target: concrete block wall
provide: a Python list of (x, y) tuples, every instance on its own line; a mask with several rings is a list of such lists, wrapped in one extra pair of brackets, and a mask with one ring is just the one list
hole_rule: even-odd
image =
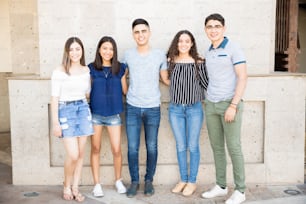
[(10, 72), (11, 70), (11, 47), (10, 30), (9, 7), (8, 1), (5, 0), (0, 3), (0, 27), (1, 25), (0, 41), (2, 42), (0, 45), (0, 72)]
[[(246, 183), (269, 184), (292, 183), (302, 183), (304, 179), (304, 158), (305, 100), (306, 78), (301, 76), (264, 76), (250, 77), (245, 100), (244, 118), (241, 137), (246, 165)], [(50, 99), (50, 81), (47, 79), (35, 78), (30, 79), (12, 78), (9, 82), (11, 118), (12, 126), (13, 183), (17, 185), (32, 184), (42, 185), (47, 184), (61, 185), (63, 178), (63, 163), (65, 155), (61, 139), (56, 138), (49, 133), (50, 123), (48, 114), (49, 110), (48, 104)], [(161, 105), (162, 119), (159, 134), (159, 153), (157, 170), (154, 182), (158, 184), (175, 184), (179, 178), (174, 139), (168, 122), (167, 109), (168, 102), (166, 98)], [(198, 182), (202, 184), (214, 183), (214, 171), (213, 158), (204, 121), (200, 139), (201, 159), (198, 178)], [(112, 157), (108, 137), (105, 133), (102, 140), (101, 165), (100, 171), (102, 184), (113, 184), (114, 180), (113, 174)], [(93, 183), (89, 161), (90, 143), (88, 139), (81, 184), (88, 185)], [(122, 130), (123, 176), (124, 181), (129, 182), (129, 175), (127, 161), (127, 150), (126, 137), (124, 124)], [(142, 134), (140, 154), (140, 174), (143, 179), (145, 171), (145, 150), (144, 139)], [(232, 183), (232, 173), (230, 161), (228, 159), (228, 181)], [(164, 91), (164, 98), (168, 97)]]
[(113, 36), (117, 42), (119, 51), (119, 57), (121, 57), (125, 49), (135, 46), (131, 31), (131, 23), (136, 18), (142, 17), (148, 20), (151, 26), (152, 33), (151, 42), (151, 46), (167, 50), (174, 35), (181, 29), (189, 29), (195, 36), (199, 51), (202, 55), (209, 43), (204, 32), (204, 20), (207, 15), (217, 12), (221, 13), (226, 18), (227, 34), (230, 39), (237, 40), (245, 50), (247, 57), (249, 69), (249, 74), (266, 74), (273, 70), (274, 56), (275, 1), (276, 0), (242, 1), (230, 1), (222, 0), (218, 1), (200, 0), (192, 0), (188, 1), (178, 0), (149, 0), (145, 1), (133, 0), (122, 1), (110, 0), (86, 0), (70, 1), (52, 0), (54, 1), (37, 0), (39, 30), (40, 70), (40, 75), (44, 77), (50, 75), (52, 71), (61, 61), (64, 43), (67, 38), (71, 36), (79, 36), (82, 40), (86, 49), (86, 58), (87, 64), (93, 60), (97, 43), (102, 36), (107, 35)]
[(8, 1), (1, 1), (0, 4), (0, 28), (1, 26), (0, 39), (1, 43), (0, 44), (0, 132), (9, 132), (10, 128), (9, 115), (8, 92), (8, 82), (6, 78), (7, 74), (7, 73), (4, 72), (10, 72), (12, 71), (11, 52), (11, 46), (10, 29), (9, 9), (9, 5)]
[(39, 75), (39, 47), (38, 42), (39, 36), (38, 31), (37, 4), (36, 0), (9, 0), (10, 22), (11, 45), (12, 65), (12, 74), (17, 75), (27, 75), (32, 74)]
[[(151, 46), (166, 50), (176, 32), (182, 29), (188, 29), (195, 35), (200, 54), (209, 44), (204, 32), (204, 18), (211, 13), (219, 12), (225, 16), (227, 26), (227, 36), (231, 39), (239, 41), (247, 56), (249, 80), (245, 96), (245, 107), (242, 140), (246, 163), (247, 183), (303, 183), (304, 175), (303, 152), (305, 131), (305, 76), (272, 74), (274, 57), (275, 0), (244, 1), (229, 0), (212, 1), (206, 0), (177, 1), (171, 0), (150, 0), (146, 1), (134, 0), (119, 1), (111, 0), (73, 0), (59, 1), (37, 0), (25, 1), (11, 0), (12, 25), (17, 26), (13, 39), (21, 38), (18, 42), (27, 41), (21, 46), (24, 51), (28, 42), (31, 49), (27, 52), (20, 52), (29, 56), (16, 61), (16, 73), (30, 73), (34, 76), (22, 77), (13, 77), (9, 79), (9, 98), (10, 102), (13, 168), (13, 183), (17, 185), (30, 184), (62, 184), (64, 152), (61, 140), (51, 136), (49, 123), (50, 77), (52, 71), (61, 61), (64, 43), (69, 36), (78, 36), (84, 41), (87, 64), (93, 60), (97, 42), (104, 35), (112, 35), (118, 43), (119, 57), (121, 57), (125, 49), (135, 46), (131, 33), (131, 24), (134, 19), (140, 17), (146, 18), (150, 22), (152, 33)], [(167, 107), (169, 100), (167, 88), (161, 84), (162, 98), (162, 119), (159, 137), (159, 154), (157, 171), (155, 179), (156, 184), (175, 184), (179, 177), (174, 141), (168, 121)], [(214, 167), (205, 122), (201, 134), (201, 162), (198, 179), (200, 183), (214, 183)], [(105, 184), (113, 184), (113, 175), (112, 158), (107, 135), (103, 135), (101, 159), (101, 181)], [(89, 162), (90, 145), (88, 140), (84, 167), (81, 184), (93, 184)], [(127, 150), (126, 137), (123, 126), (122, 144), (123, 154), (123, 179), (128, 182), (129, 176), (127, 165)], [(142, 140), (140, 161), (141, 165), (141, 176), (144, 175), (145, 148)], [(18, 43), (13, 43), (13, 54), (19, 54)], [(231, 166), (229, 161), (228, 172), (229, 183), (232, 181)], [(25, 28), (28, 32), (21, 30), (20, 18), (25, 21)], [(28, 35), (29, 28), (34, 28), (33, 35)], [(23, 64), (31, 65), (28, 70)], [(30, 37), (29, 42), (24, 38)]]
[(7, 77), (14, 75), (28, 75), (39, 74), (39, 52), (38, 39), (37, 4), (37, 0), (0, 0), (0, 25), (1, 29), (0, 36), (0, 109), (0, 132), (10, 132), (10, 119), (8, 83)]
[(8, 85), (7, 74), (5, 73), (0, 73), (0, 132), (9, 132), (10, 130), (10, 115), (9, 102)]

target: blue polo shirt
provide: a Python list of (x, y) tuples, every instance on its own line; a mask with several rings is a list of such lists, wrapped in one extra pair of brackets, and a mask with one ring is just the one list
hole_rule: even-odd
[(205, 53), (205, 57), (207, 70), (208, 74), (209, 82), (207, 90), (207, 99), (212, 102), (218, 102), (232, 99), (234, 97), (237, 80), (237, 77), (234, 68), (235, 65), (242, 63), (246, 63), (246, 59), (242, 50), (237, 44), (229, 40), (228, 38), (224, 37), (224, 39), (220, 45), (216, 49), (211, 45)]
[(97, 114), (103, 116), (109, 116), (119, 114), (123, 111), (123, 105), (122, 90), (121, 79), (125, 72), (126, 65), (122, 63), (120, 65), (120, 70), (117, 75), (113, 75), (111, 71), (110, 67), (105, 67), (101, 70), (95, 69), (93, 63), (92, 63), (87, 66), (90, 68), (90, 74), (92, 83), (90, 95), (90, 107), (93, 114)]

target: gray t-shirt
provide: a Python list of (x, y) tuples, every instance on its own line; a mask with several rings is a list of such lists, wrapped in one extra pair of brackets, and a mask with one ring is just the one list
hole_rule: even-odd
[(234, 95), (237, 81), (237, 77), (234, 68), (235, 65), (242, 63), (246, 63), (246, 59), (242, 50), (237, 44), (230, 41), (225, 37), (223, 41), (218, 48), (214, 49), (211, 45), (205, 54), (206, 64), (208, 75), (209, 81), (207, 91), (207, 100), (214, 102), (218, 102), (232, 99)]
[(157, 107), (160, 105), (160, 101), (159, 78), (160, 70), (164, 70), (167, 69), (167, 65), (166, 56), (164, 52), (160, 50), (156, 49), (151, 49), (147, 54), (143, 55), (139, 54), (136, 48), (132, 48), (125, 52), (123, 61), (126, 63), (129, 71), (129, 86), (127, 94), (127, 103), (133, 106), (144, 108), (148, 108)]

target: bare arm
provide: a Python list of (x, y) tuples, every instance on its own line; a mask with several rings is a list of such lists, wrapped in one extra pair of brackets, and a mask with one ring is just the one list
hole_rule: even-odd
[(235, 94), (232, 100), (233, 105), (234, 104), (238, 104), (242, 98), (243, 95), (246, 87), (247, 81), (248, 75), (247, 77), (246, 64), (245, 63), (241, 64), (235, 65), (235, 71), (238, 79), (237, 82), (235, 90)]
[(241, 64), (235, 65), (235, 72), (237, 76), (237, 82), (235, 90), (235, 94), (232, 100), (230, 105), (226, 111), (224, 117), (226, 122), (231, 122), (234, 120), (237, 110), (237, 106), (239, 103), (244, 93), (246, 87), (247, 81), (248, 76), (247, 78), (246, 64), (245, 63)]
[(51, 106), (52, 122), (52, 130), (54, 131), (52, 131), (54, 135), (55, 136), (59, 137), (62, 136), (62, 132), (61, 127), (59, 122), (58, 111), (58, 107), (59, 97), (56, 97), (52, 96), (51, 99)]
[(168, 74), (168, 70), (161, 70), (160, 72), (160, 76), (163, 83), (169, 86), (170, 84), (170, 80)]
[(127, 68), (125, 71), (125, 73), (122, 77), (121, 79), (122, 91), (124, 95), (126, 95), (128, 90), (127, 80), (128, 70)]

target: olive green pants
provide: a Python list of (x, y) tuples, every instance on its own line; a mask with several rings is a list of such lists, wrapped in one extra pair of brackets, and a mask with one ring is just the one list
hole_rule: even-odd
[(245, 179), (244, 160), (241, 148), (241, 143), (240, 139), (243, 105), (242, 101), (238, 104), (236, 116), (234, 121), (230, 123), (225, 122), (224, 118), (225, 110), (229, 107), (231, 100), (223, 101), (216, 103), (211, 102), (206, 99), (205, 102), (205, 113), (208, 132), (211, 146), (213, 151), (216, 171), (216, 183), (221, 187), (227, 187), (226, 178), (226, 169), (227, 163), (226, 158), (225, 143), (232, 162), (234, 178), (235, 186), (235, 190), (239, 190), (241, 192), (245, 192)]

